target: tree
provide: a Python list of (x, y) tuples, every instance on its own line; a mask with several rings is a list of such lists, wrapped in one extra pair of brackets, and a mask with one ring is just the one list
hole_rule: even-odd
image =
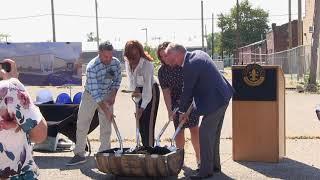
[[(91, 32), (87, 34), (87, 42), (97, 42), (98, 39), (97, 38), (93, 32)], [(99, 37), (99, 42), (101, 40)]]
[(320, 1), (318, 0), (316, 2), (315, 0), (314, 13), (315, 14), (313, 19), (314, 31), (312, 35), (313, 42), (312, 44), (311, 53), (311, 57), (310, 74), (309, 83), (307, 89), (309, 91), (316, 91), (316, 78), (317, 70), (318, 52), (319, 45), (320, 29), (320, 24), (318, 23), (320, 20)]
[(0, 42), (2, 42), (2, 40), (5, 40), (5, 42), (8, 42), (8, 38), (11, 36), (8, 34), (0, 33)]
[(153, 59), (154, 60), (153, 63), (155, 68), (155, 72), (157, 75), (157, 72), (160, 67), (161, 63), (157, 56), (156, 51), (156, 49), (151, 47), (151, 46), (145, 44), (144, 47), (144, 51), (148, 53)]
[(233, 51), (235, 48), (236, 47), (235, 40), (236, 25), (235, 22), (230, 15), (225, 15), (222, 14), (218, 15), (218, 27), (222, 28), (221, 29), (221, 49), (220, 47), (221, 53), (221, 57), (223, 57), (223, 52), (225, 51), (229, 54), (233, 53)]
[[(267, 12), (260, 8), (253, 8), (251, 4), (250, 4), (248, 0), (243, 0), (239, 5), (239, 26), (240, 42), (240, 46), (247, 45), (261, 40), (261, 35), (265, 35), (269, 29), (268, 24), (268, 18), (269, 16)], [(222, 14), (218, 15), (218, 26), (221, 30), (222, 36), (221, 41), (222, 49), (228, 54), (233, 54), (236, 47), (236, 25), (237, 9), (236, 5), (231, 9), (230, 14)]]
[[(221, 51), (221, 33), (219, 32), (215, 33), (214, 34), (214, 54), (219, 54)], [(212, 33), (210, 33), (207, 38), (207, 46), (209, 50), (212, 50)]]

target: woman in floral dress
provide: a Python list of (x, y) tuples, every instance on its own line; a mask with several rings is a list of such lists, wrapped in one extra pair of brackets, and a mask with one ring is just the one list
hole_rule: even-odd
[[(165, 57), (164, 49), (165, 50), (169, 43), (170, 42), (165, 42), (160, 44), (157, 51), (158, 58), (159, 58), (162, 64), (158, 72), (158, 76), (160, 85), (162, 89), (163, 94), (169, 117), (173, 116), (173, 110), (179, 106), (179, 100), (182, 93), (183, 81), (183, 73), (181, 67), (171, 67), (165, 64), (163, 60)], [(195, 153), (197, 161), (198, 167), (200, 163), (200, 158), (199, 135), (199, 126), (198, 128), (199, 121), (199, 117), (193, 109), (189, 116), (189, 120), (182, 126), (182, 130), (177, 134), (175, 141), (178, 148), (184, 148), (185, 142), (184, 128), (189, 128), (191, 136), (191, 140)], [(178, 112), (173, 119), (175, 128), (177, 128), (179, 124), (179, 117)]]
[(47, 125), (38, 107), (33, 104), (28, 93), (26, 92), (25, 88), (16, 77), (17, 77), (16, 65), (14, 61), (7, 59), (3, 61), (11, 63), (11, 72), (8, 73), (1, 69), (0, 72), (0, 77), (5, 80), (0, 80), (0, 179), (37, 179), (38, 174), (37, 171), (37, 167), (33, 159), (31, 141), (34, 142), (39, 143), (45, 140), (47, 135)]

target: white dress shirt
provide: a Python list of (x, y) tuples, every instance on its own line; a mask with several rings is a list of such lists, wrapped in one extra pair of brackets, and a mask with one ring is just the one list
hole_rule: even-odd
[(154, 75), (154, 67), (152, 63), (144, 58), (140, 58), (139, 62), (137, 66), (134, 71), (132, 71), (128, 62), (129, 61), (125, 61), (126, 70), (128, 78), (129, 90), (134, 92), (137, 87), (143, 87), (142, 94), (142, 99), (141, 108), (145, 109), (152, 98), (152, 87), (155, 82)]

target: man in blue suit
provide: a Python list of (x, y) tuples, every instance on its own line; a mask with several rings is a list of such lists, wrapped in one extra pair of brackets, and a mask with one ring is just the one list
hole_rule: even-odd
[(165, 51), (166, 55), (165, 60), (168, 65), (173, 66), (183, 66), (183, 79), (184, 83), (183, 88), (183, 92), (181, 96), (179, 110), (181, 114), (179, 117), (180, 121), (187, 121), (188, 116), (185, 113), (190, 105), (190, 99), (194, 98), (196, 111), (203, 117), (200, 127), (200, 156), (201, 162), (199, 172), (190, 178), (193, 179), (200, 179), (210, 177), (212, 176), (214, 172), (220, 172), (221, 170), (219, 149), (220, 139), (220, 135), (225, 113), (226, 110), (233, 93), (233, 88), (218, 70), (213, 61), (206, 52), (200, 51), (187, 52), (185, 48), (181, 45), (172, 43), (168, 45)]

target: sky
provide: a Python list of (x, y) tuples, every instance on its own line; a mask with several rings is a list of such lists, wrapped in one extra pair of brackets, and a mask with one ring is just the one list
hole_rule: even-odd
[[(163, 41), (172, 41), (180, 43), (186, 46), (201, 46), (201, 0), (98, 0), (99, 32), (100, 40), (110, 40), (117, 49), (121, 49), (127, 40), (136, 39), (143, 43), (146, 43), (146, 30), (141, 30), (147, 28), (148, 44), (152, 46), (156, 46)], [(0, 16), (0, 33), (10, 34), (9, 42), (44, 42), (52, 39), (51, 0), (0, 0), (1, 5)], [(82, 50), (96, 50), (96, 43), (87, 43), (87, 34), (91, 32), (96, 32), (95, 15), (95, 0), (54, 0), (56, 38), (57, 42), (82, 42)], [(269, 12), (269, 26), (272, 23), (282, 24), (288, 22), (288, 0), (249, 0), (253, 7), (259, 7)], [(205, 24), (208, 34), (211, 33), (212, 22), (211, 18), (213, 13), (216, 18), (219, 13), (228, 13), (235, 4), (237, 0), (203, 0)], [(292, 0), (292, 19), (297, 19), (297, 8), (298, 0)], [(216, 26), (217, 22), (215, 18), (214, 32), (217, 32), (221, 30)], [(303, 6), (303, 15), (304, 13), (304, 0), (302, 0)]]

